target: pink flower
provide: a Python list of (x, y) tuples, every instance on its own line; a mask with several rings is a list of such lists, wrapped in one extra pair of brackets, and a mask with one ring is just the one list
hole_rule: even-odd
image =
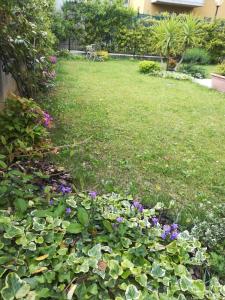
[(56, 64), (57, 62), (57, 57), (55, 56), (51, 56), (50, 55), (49, 60), (52, 64)]

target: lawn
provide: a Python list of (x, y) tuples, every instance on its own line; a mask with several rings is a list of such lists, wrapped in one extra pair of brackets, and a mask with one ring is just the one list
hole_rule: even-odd
[(114, 191), (119, 192), (123, 191), (139, 197), (146, 203), (152, 203), (158, 201), (166, 202), (173, 200), (185, 215), (185, 222), (189, 222), (194, 213), (195, 208), (201, 207), (201, 203), (210, 202), (214, 203), (222, 201), (225, 195), (225, 182), (224, 178), (225, 166), (225, 132), (224, 128), (225, 116), (225, 95), (190, 82), (162, 79), (138, 74), (138, 61), (118, 60), (104, 62), (78, 61), (61, 61), (58, 66), (57, 88), (52, 94), (47, 107), (58, 121), (55, 129), (52, 133), (55, 144), (60, 145), (76, 142), (80, 143), (73, 152), (64, 151), (58, 158), (65, 166), (71, 170), (74, 177), (76, 188), (84, 190), (94, 190), (108, 192)]

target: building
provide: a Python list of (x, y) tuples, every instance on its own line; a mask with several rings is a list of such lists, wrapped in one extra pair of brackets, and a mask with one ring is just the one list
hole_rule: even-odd
[[(197, 16), (209, 18), (214, 18), (216, 10), (215, 0), (128, 0), (129, 6), (132, 7), (136, 10), (141, 14), (158, 15), (164, 12), (175, 13), (192, 13)], [(217, 18), (225, 18), (225, 0), (218, 9)]]
[(60, 10), (64, 2), (66, 2), (66, 0), (55, 0), (56, 5), (55, 3), (56, 7), (57, 8), (55, 9)]

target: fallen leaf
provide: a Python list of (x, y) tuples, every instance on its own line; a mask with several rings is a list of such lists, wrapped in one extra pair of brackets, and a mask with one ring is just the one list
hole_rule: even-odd
[(46, 254), (35, 258), (36, 261), (41, 261), (47, 258), (48, 258), (48, 256), (50, 255)]
[(32, 274), (35, 274), (43, 272), (48, 269), (46, 268), (48, 267), (42, 267), (32, 272)]

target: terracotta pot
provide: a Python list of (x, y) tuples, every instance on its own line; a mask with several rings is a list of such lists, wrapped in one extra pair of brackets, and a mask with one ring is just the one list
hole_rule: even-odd
[(221, 92), (225, 92), (225, 76), (224, 76), (217, 74), (213, 74), (215, 73), (211, 74), (212, 80), (212, 87), (217, 90)]

